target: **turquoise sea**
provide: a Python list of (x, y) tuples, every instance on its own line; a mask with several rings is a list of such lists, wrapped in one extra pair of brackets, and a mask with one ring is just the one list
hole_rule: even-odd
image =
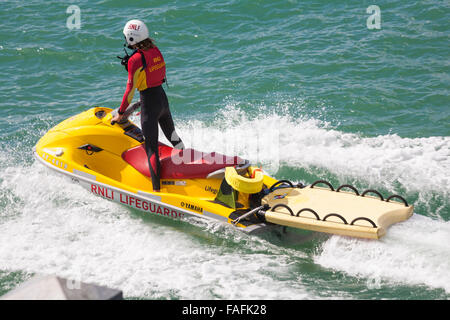
[[(0, 1), (0, 296), (36, 274), (49, 274), (121, 289), (127, 299), (450, 299), (450, 1), (299, 1), (295, 0), (141, 1), (28, 1)], [(385, 195), (399, 193), (415, 206), (413, 218), (391, 227), (379, 242), (317, 233), (301, 243), (273, 236), (249, 236), (222, 224), (200, 221), (175, 221), (145, 214), (95, 196), (43, 166), (34, 159), (32, 149), (40, 137), (60, 121), (96, 105), (114, 108), (120, 104), (128, 76), (116, 56), (123, 54), (123, 25), (131, 18), (144, 20), (166, 60), (169, 88), (165, 87), (177, 128), (186, 145), (202, 150), (237, 154), (265, 167), (273, 177), (307, 183), (323, 178), (336, 185), (350, 183), (361, 189), (378, 189)], [(70, 4), (80, 8), (80, 28), (71, 17)], [(380, 21), (374, 20), (377, 11), (366, 10), (372, 5), (378, 6)], [(266, 148), (251, 149), (255, 142)]]

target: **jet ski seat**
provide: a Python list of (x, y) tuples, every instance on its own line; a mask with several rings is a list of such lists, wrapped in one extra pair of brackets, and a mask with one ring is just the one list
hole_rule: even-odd
[[(190, 148), (182, 150), (176, 149), (159, 142), (159, 152), (161, 168), (161, 179), (183, 179), (206, 178), (216, 172), (229, 166), (240, 166), (249, 164), (248, 161), (244, 160), (237, 156), (226, 156), (215, 152), (209, 153), (200, 152)], [(146, 152), (143, 144), (125, 151), (121, 157), (129, 164), (142, 174), (151, 178)]]

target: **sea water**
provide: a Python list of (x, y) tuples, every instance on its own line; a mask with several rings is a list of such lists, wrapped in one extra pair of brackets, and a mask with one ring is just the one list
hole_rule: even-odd
[[(444, 1), (347, 1), (340, 3), (325, 1), (224, 1), (75, 1), (0, 1), (0, 223), (0, 294), (4, 294), (35, 274), (50, 274), (121, 289), (126, 298), (161, 299), (450, 299), (450, 172), (449, 37), (450, 5)], [(308, 184), (322, 178), (336, 185), (349, 183), (360, 189), (377, 189), (385, 195), (400, 194), (416, 207), (411, 219), (392, 226), (381, 240), (377, 241), (314, 233), (299, 243), (272, 235), (251, 236), (219, 223), (191, 219), (180, 221), (146, 214), (95, 196), (34, 160), (32, 147), (54, 125), (93, 106), (119, 107), (128, 77), (116, 56), (123, 54), (123, 26), (132, 17), (145, 21), (167, 64), (168, 87), (164, 85), (179, 135), (187, 146), (201, 150), (240, 155), (263, 167), (274, 177)], [(132, 118), (139, 124), (139, 115)]]

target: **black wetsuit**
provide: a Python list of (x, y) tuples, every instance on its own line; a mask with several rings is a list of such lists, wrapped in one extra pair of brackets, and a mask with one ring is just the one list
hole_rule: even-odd
[(122, 59), (122, 64), (126, 64), (128, 73), (127, 87), (122, 100), (122, 103), (119, 109), (119, 113), (124, 113), (129, 104), (132, 100), (136, 88), (140, 91), (142, 105), (141, 106), (141, 126), (145, 140), (145, 148), (148, 158), (150, 171), (154, 190), (160, 190), (160, 165), (158, 149), (158, 123), (165, 135), (175, 148), (184, 149), (183, 143), (176, 133), (170, 111), (167, 97), (162, 86), (165, 80), (166, 73), (165, 62), (161, 53), (157, 47), (154, 46), (146, 50), (137, 50), (132, 55)]
[(160, 190), (160, 164), (158, 148), (158, 124), (160, 125), (163, 132), (166, 137), (176, 149), (184, 149), (183, 143), (176, 133), (166, 94), (162, 86), (153, 87), (140, 91), (141, 103), (141, 126), (145, 140), (145, 148), (148, 158), (152, 181), (154, 190)]

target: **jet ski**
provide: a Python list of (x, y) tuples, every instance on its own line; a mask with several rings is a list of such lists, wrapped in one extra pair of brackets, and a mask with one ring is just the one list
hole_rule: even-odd
[(394, 195), (385, 198), (377, 190), (367, 190), (360, 192), (350, 185), (342, 185), (335, 189), (330, 183), (324, 180), (319, 180), (310, 185), (275, 179), (258, 167), (238, 156), (229, 156), (214, 152), (204, 152), (189, 148), (180, 150), (159, 142), (159, 151), (161, 166), (161, 192), (153, 192), (147, 157), (143, 146), (144, 138), (141, 129), (128, 119), (129, 114), (136, 109), (137, 103), (127, 109), (125, 120), (120, 123), (110, 123), (117, 109), (96, 106), (65, 120), (49, 130), (36, 144), (33, 155), (46, 166), (69, 177), (95, 195), (139, 210), (173, 219), (181, 219), (192, 216), (221, 222), (249, 233), (254, 233), (278, 226), (363, 238), (378, 239), (384, 235), (390, 225), (407, 219), (413, 214), (413, 208), (402, 196)]

